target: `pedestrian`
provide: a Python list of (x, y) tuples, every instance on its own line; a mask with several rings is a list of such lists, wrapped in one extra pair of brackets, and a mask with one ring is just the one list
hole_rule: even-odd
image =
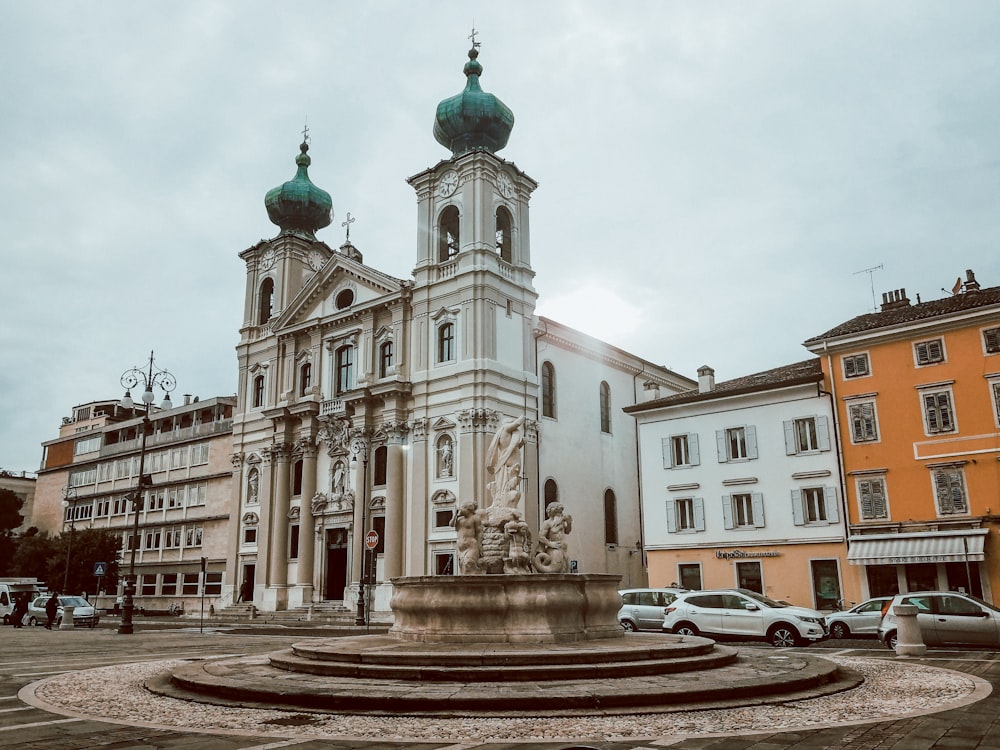
[(59, 603), (58, 592), (54, 591), (46, 603), (45, 608), (47, 619), (45, 626), (45, 628), (51, 630), (57, 616)]
[(13, 610), (11, 616), (12, 625), (16, 628), (22, 628), (24, 616), (27, 614), (28, 604), (28, 596), (22, 593), (16, 596)]

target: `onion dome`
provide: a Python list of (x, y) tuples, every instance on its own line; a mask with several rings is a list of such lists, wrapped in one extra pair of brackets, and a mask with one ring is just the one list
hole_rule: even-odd
[(474, 47), (468, 52), (469, 60), (464, 67), (464, 72), (467, 77), (466, 87), (462, 93), (444, 100), (437, 107), (434, 129), (434, 138), (456, 156), (474, 150), (499, 151), (506, 145), (514, 123), (513, 112), (494, 95), (481, 90), (479, 80), (483, 67), (477, 60), (479, 50)]
[(304, 141), (300, 146), (301, 153), (294, 159), (298, 167), (295, 177), (280, 186), (268, 191), (264, 200), (270, 221), (280, 227), (282, 232), (298, 231), (312, 237), (317, 230), (329, 225), (332, 220), (332, 199), (329, 193), (316, 186), (310, 181), (307, 171), (312, 159), (307, 154), (309, 146)]

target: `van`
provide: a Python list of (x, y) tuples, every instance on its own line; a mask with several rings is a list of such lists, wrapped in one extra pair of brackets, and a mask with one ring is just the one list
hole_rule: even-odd
[(32, 599), (41, 594), (45, 589), (44, 585), (35, 578), (0, 578), (0, 613), (4, 625), (9, 625), (17, 594), (25, 594)]

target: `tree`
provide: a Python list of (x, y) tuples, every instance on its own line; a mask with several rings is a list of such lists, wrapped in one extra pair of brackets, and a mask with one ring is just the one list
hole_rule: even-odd
[(20, 526), (25, 518), (19, 512), (23, 505), (23, 500), (15, 493), (11, 490), (4, 488), (0, 488), (0, 534), (7, 532), (12, 532)]
[[(117, 582), (122, 540), (119, 534), (107, 529), (83, 529), (72, 532), (64, 532), (57, 540), (46, 573), (49, 589), (61, 588), (66, 577), (65, 593), (78, 594), (84, 592), (97, 593), (98, 581), (93, 574), (95, 563), (102, 562), (107, 564), (106, 572), (100, 583), (101, 590), (114, 591)], [(70, 556), (67, 576), (66, 556), (68, 548)]]
[[(45, 580), (49, 578), (50, 561), (58, 553), (58, 546), (54, 539), (45, 532), (39, 533), (26, 533), (18, 539), (17, 548), (10, 565), (10, 575), (21, 577), (33, 577)], [(57, 580), (61, 583), (61, 577)]]

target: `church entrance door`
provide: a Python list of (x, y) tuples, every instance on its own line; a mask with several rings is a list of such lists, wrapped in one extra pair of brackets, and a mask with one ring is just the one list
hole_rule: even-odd
[(348, 556), (347, 529), (328, 529), (327, 534), (326, 574), (325, 599), (330, 600), (343, 600), (345, 590), (347, 582)]

